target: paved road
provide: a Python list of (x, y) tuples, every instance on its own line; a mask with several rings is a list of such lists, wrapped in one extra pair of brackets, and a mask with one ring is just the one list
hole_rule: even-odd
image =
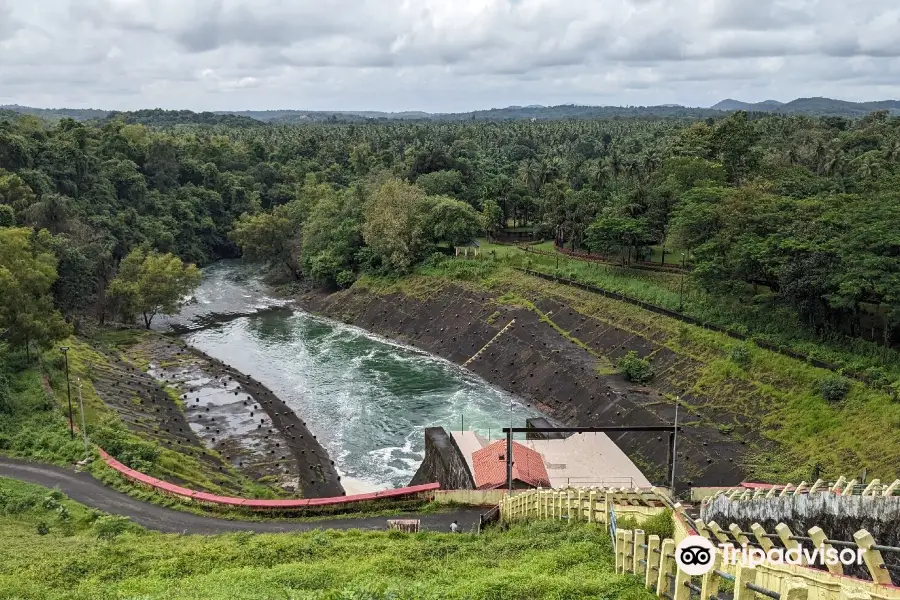
[[(133, 521), (150, 529), (169, 533), (214, 534), (238, 531), (275, 532), (305, 531), (317, 529), (355, 529), (386, 530), (388, 517), (344, 518), (326, 519), (316, 522), (308, 522), (285, 520), (269, 520), (256, 522), (230, 520), (204, 516), (170, 509), (136, 499), (106, 486), (88, 474), (70, 469), (15, 459), (0, 457), (0, 477), (7, 477), (51, 488), (57, 488), (73, 500), (108, 513), (130, 517)], [(422, 529), (449, 532), (451, 522), (457, 520), (462, 531), (473, 531), (477, 526), (481, 510), (474, 508), (445, 513), (398, 515), (398, 518), (420, 519)]]

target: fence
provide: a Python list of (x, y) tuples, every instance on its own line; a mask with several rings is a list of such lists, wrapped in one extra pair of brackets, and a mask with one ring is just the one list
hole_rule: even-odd
[(441, 486), (435, 483), (370, 493), (328, 498), (294, 499), (283, 500), (251, 499), (221, 496), (193, 490), (160, 480), (130, 468), (113, 458), (102, 449), (97, 449), (101, 457), (107, 465), (129, 480), (149, 487), (159, 492), (185, 500), (216, 506), (242, 508), (257, 511), (290, 511), (324, 507), (338, 507), (356, 503), (387, 499), (407, 499), (419, 497), (429, 497)]
[[(749, 533), (732, 524), (726, 531), (713, 522), (692, 521), (679, 504), (674, 504), (663, 490), (655, 488), (649, 490), (599, 490), (593, 489), (537, 490), (504, 499), (501, 509), (504, 520), (519, 520), (536, 518), (594, 522), (608, 525), (609, 506), (613, 506), (618, 519), (633, 515), (638, 522), (668, 507), (672, 508), (675, 528), (673, 539), (663, 539), (640, 530), (616, 529), (614, 543), (616, 573), (631, 573), (641, 577), (647, 587), (666, 600), (725, 600), (725, 593), (736, 600), (755, 600), (761, 596), (781, 600), (900, 600), (900, 588), (891, 584), (890, 571), (883, 555), (890, 553), (900, 554), (900, 549), (878, 545), (865, 530), (857, 531), (853, 541), (830, 540), (818, 526), (809, 530), (809, 536), (795, 536), (783, 523), (776, 527), (776, 533), (768, 533), (756, 524)], [(678, 568), (675, 558), (676, 544), (688, 535), (701, 535), (712, 541), (714, 545), (727, 544), (737, 548), (753, 545), (764, 550), (774, 547), (794, 548), (803, 541), (822, 548), (837, 547), (859, 549), (871, 581), (846, 575), (841, 565), (829, 565), (828, 570), (818, 570), (810, 566), (767, 562), (753, 568), (745, 562), (725, 564), (721, 551), (714, 553), (713, 568), (703, 576), (693, 577)]]
[(885, 497), (900, 496), (900, 478), (890, 483), (882, 483), (880, 479), (874, 479), (867, 484), (842, 476), (834, 482), (829, 482), (819, 479), (812, 484), (802, 481), (795, 486), (791, 483), (782, 486), (776, 485), (769, 486), (759, 485), (754, 488), (742, 487), (716, 491), (710, 497), (702, 499), (705, 504), (723, 495), (730, 500), (739, 501), (766, 498), (782, 497), (827, 492), (844, 496), (856, 495), (865, 496), (880, 496)]
[[(584, 262), (595, 263), (621, 268), (643, 270), (677, 274), (690, 271), (690, 267), (682, 267), (676, 264), (664, 264), (640, 260), (635, 260), (623, 265), (620, 260), (597, 254), (590, 254), (578, 251), (567, 249), (557, 245), (555, 251), (572, 259)], [(532, 253), (553, 257), (554, 253), (535, 248), (523, 247), (519, 248)]]
[(579, 488), (555, 489), (543, 489), (539, 489), (505, 497), (501, 503), (501, 518), (506, 521), (525, 520), (533, 518), (579, 520), (604, 524), (608, 524), (610, 507), (615, 505), (615, 511), (618, 519), (632, 517), (639, 520), (658, 514), (667, 509), (673, 509), (682, 513), (684, 518), (688, 518), (679, 504), (673, 504), (665, 491), (658, 488), (643, 489)]

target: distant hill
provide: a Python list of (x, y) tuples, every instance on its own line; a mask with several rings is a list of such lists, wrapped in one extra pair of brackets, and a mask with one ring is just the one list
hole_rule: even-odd
[(95, 119), (101, 119), (107, 116), (110, 111), (95, 109), (45, 109), (16, 105), (2, 105), (0, 110), (21, 114), (30, 114), (46, 120), (55, 121), (65, 118), (71, 118), (79, 121)]
[(316, 111), (294, 110), (269, 110), (265, 111), (217, 111), (217, 114), (224, 115), (228, 114), (250, 118), (268, 123), (287, 124), (307, 122), (344, 121), (364, 121), (374, 119), (396, 120), (427, 119), (433, 116), (429, 113), (418, 111), (407, 111), (394, 113), (377, 111)]
[(869, 102), (853, 102), (820, 97), (812, 98), (799, 98), (787, 103), (770, 100), (758, 103), (747, 103), (732, 99), (726, 99), (712, 106), (711, 109), (730, 112), (739, 110), (785, 114), (804, 114), (812, 116), (828, 116), (861, 117), (878, 110), (887, 110), (894, 115), (900, 115), (900, 101), (892, 100)]
[(263, 121), (243, 116), (231, 114), (221, 114), (210, 112), (196, 113), (188, 110), (172, 111), (160, 109), (147, 109), (138, 111), (122, 112), (111, 112), (106, 116), (105, 121), (119, 119), (131, 124), (141, 124), (159, 127), (169, 127), (177, 125), (224, 125), (234, 127), (256, 127), (263, 126)]
[(568, 104), (570, 105), (520, 107), (515, 106), (462, 113), (436, 114), (430, 117), (435, 120), (449, 121), (476, 120), (496, 121), (530, 119), (540, 120), (551, 119), (583, 119), (637, 117), (655, 118), (666, 117), (699, 118), (721, 116), (722, 112), (711, 109), (673, 105), (619, 107), (615, 106), (591, 106)]
[(16, 105), (0, 106), (0, 119), (16, 114), (30, 114), (49, 121), (70, 118), (81, 121), (119, 119), (129, 123), (141, 123), (149, 126), (168, 127), (179, 125), (224, 125), (238, 127), (257, 127), (265, 124), (282, 125), (331, 122), (354, 123), (395, 120), (443, 121), (488, 121), (621, 118), (715, 118), (739, 110), (760, 113), (801, 114), (813, 116), (833, 116), (859, 118), (879, 109), (900, 117), (900, 100), (889, 100), (857, 103), (826, 98), (799, 98), (787, 103), (771, 100), (755, 103), (750, 103), (728, 98), (709, 108), (687, 107), (676, 104), (664, 104), (653, 106), (592, 106), (571, 104), (552, 106), (526, 105), (458, 113), (430, 113), (419, 111), (385, 112), (381, 111), (316, 111), (287, 109), (283, 110), (195, 112), (187, 110), (173, 110), (151, 109), (122, 112), (93, 109), (42, 109)]
[(739, 110), (761, 112), (773, 112), (779, 107), (783, 106), (783, 103), (773, 100), (768, 100), (757, 103), (748, 103), (739, 101), (732, 99), (726, 99), (712, 106), (710, 109), (730, 112)]

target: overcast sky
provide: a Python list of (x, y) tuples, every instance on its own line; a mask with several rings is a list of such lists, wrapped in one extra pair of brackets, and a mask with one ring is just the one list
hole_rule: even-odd
[(895, 0), (243, 0), (0, 0), (0, 104), (125, 110), (155, 107), (199, 110), (294, 109), (459, 111), (527, 104), (679, 104), (705, 107), (727, 97), (750, 101), (819, 95), (853, 100), (900, 99), (900, 4)]

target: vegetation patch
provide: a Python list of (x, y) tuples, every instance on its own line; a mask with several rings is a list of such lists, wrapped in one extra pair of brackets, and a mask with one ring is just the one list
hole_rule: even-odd
[[(0, 597), (39, 597), (43, 599), (90, 600), (125, 596), (152, 599), (224, 598), (247, 599), (282, 597), (327, 599), (348, 598), (394, 599), (543, 598), (615, 598), (625, 600), (650, 600), (638, 577), (615, 575), (610, 539), (602, 527), (588, 524), (570, 525), (552, 521), (513, 526), (508, 531), (491, 530), (482, 535), (438, 533), (403, 534), (398, 532), (324, 531), (285, 534), (169, 535), (146, 532), (118, 518), (102, 516), (62, 497), (59, 502), (68, 509), (72, 526), (64, 530), (58, 523), (58, 511), (41, 506), (46, 490), (0, 478), (0, 498), (9, 497), (24, 507), (13, 513), (0, 511), (0, 536), (7, 542), (0, 568)], [(39, 522), (49, 524), (45, 536), (37, 533)]]
[(650, 382), (654, 378), (655, 372), (649, 360), (640, 358), (636, 351), (629, 351), (626, 355), (620, 358), (616, 363), (619, 370), (628, 380), (636, 383), (645, 384)]

